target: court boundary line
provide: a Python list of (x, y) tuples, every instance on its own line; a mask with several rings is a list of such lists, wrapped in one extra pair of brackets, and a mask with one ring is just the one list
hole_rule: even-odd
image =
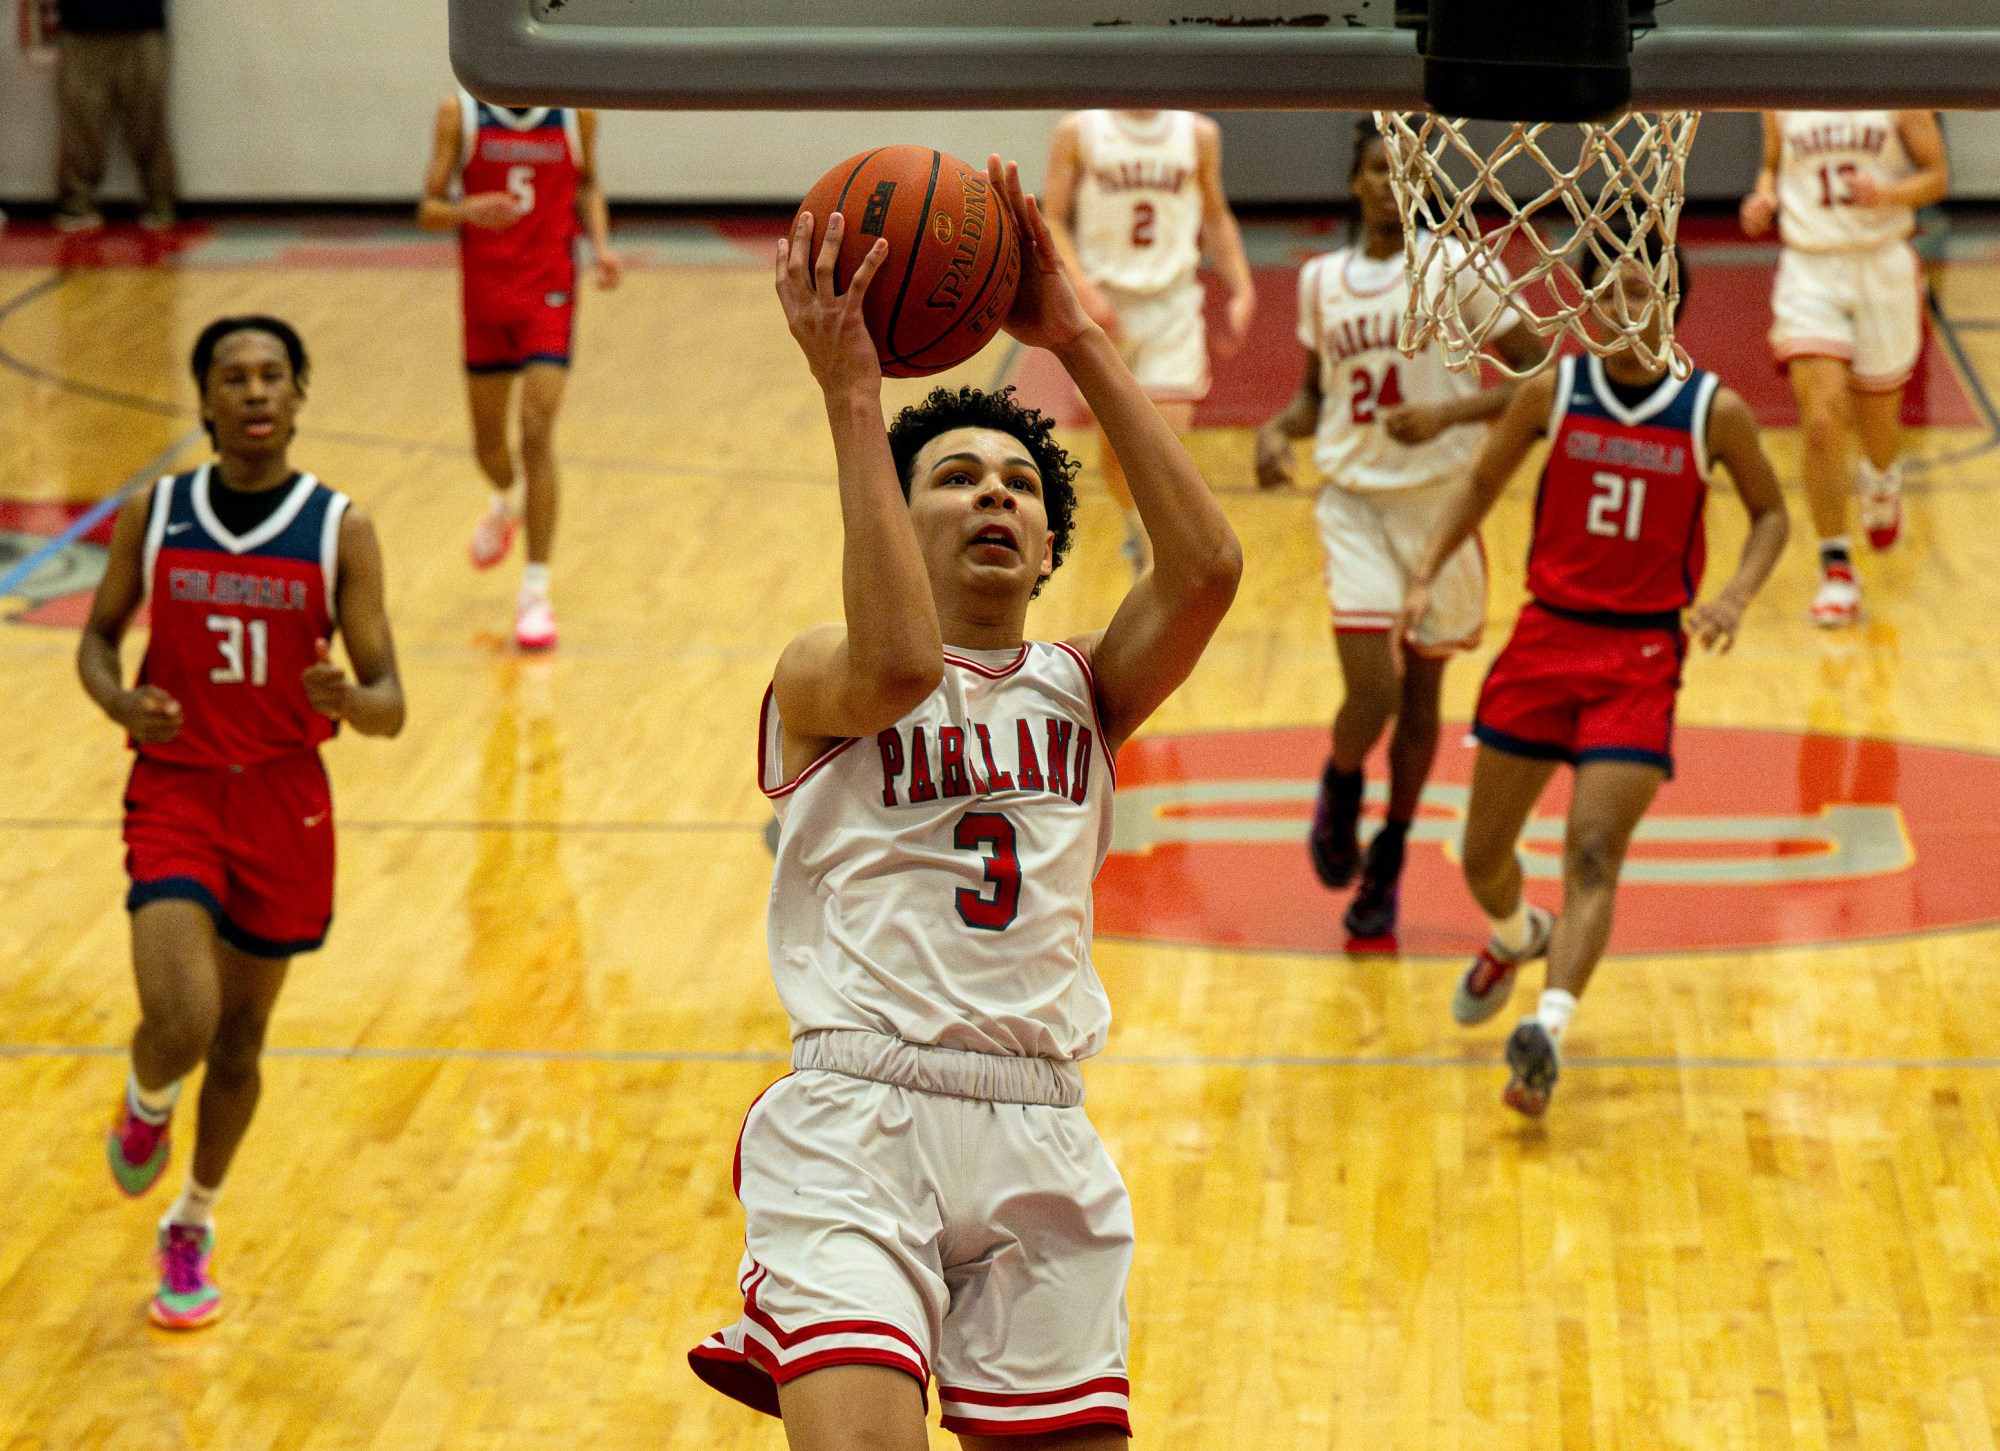
[[(601, 1065), (787, 1064), (789, 1053), (764, 1050), (457, 1048), (442, 1046), (274, 1045), (264, 1048), (263, 1057), (295, 1061), (442, 1062)], [(1781, 1072), (2000, 1071), (2000, 1057), (1878, 1056), (1855, 1058), (1730, 1055), (1564, 1055), (1564, 1070)], [(1153, 1069), (1488, 1070), (1504, 1065), (1497, 1053), (1426, 1054), (1101, 1054), (1082, 1061), (1085, 1066)], [(130, 1053), (128, 1044), (0, 1043), (0, 1060), (120, 1058)]]

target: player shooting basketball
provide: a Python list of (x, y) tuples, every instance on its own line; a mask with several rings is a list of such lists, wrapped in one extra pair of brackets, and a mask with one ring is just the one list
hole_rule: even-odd
[(1185, 449), (1078, 299), (1036, 206), (996, 156), (988, 173), (1024, 235), (1021, 285), (1004, 326), (1019, 342), (1053, 352), (1092, 408), (1125, 466), (1156, 557), (1103, 630), (1052, 644), (1025, 638), (1026, 611), (1070, 544), (1074, 469), (1044, 419), (1003, 394), (940, 391), (885, 425), (879, 360), (861, 303), (890, 246), (878, 240), (843, 295), (833, 285), (843, 218), (833, 217), (816, 260), (809, 214), (778, 247), (778, 291), (793, 334), (822, 389), (835, 445), (844, 531), (845, 620), (803, 633), (779, 657), (761, 723), (760, 776), (781, 823), (769, 917), (773, 972), (792, 1025), (794, 1071), (755, 1102), (739, 1141), (740, 1193), (747, 1219), (743, 1317), (692, 1352), (695, 1370), (718, 1389), (782, 1418), (793, 1451), (923, 1451), (925, 1388), (935, 1374), (945, 1423), (968, 1446), (1122, 1448), (1128, 1435), (1126, 1302), (1133, 1225), (1125, 1189), (1083, 1110), (1079, 1062), (1103, 1046), (1110, 1005), (1090, 962), (1091, 884), (1109, 848), (1116, 750), (1189, 675), (1232, 600), (1242, 567), (1238, 542)]

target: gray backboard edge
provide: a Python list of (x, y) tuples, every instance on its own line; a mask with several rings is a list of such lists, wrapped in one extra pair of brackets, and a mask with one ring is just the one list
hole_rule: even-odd
[[(1421, 106), (1421, 62), (1409, 33), (1365, 27), (1113, 26), (1079, 29), (695, 27), (542, 25), (521, 0), (451, 0), (451, 60), (460, 81), (479, 96), (503, 104), (557, 104), (649, 109), (946, 110), (1172, 105), (1205, 109), (1407, 109)], [(1635, 100), (1646, 108), (1750, 109), (1776, 105), (2000, 107), (2000, 26), (1971, 28), (1847, 31), (1832, 29), (1666, 29), (1639, 40), (1634, 62)], [(968, 53), (983, 58), (975, 71), (964, 64)]]

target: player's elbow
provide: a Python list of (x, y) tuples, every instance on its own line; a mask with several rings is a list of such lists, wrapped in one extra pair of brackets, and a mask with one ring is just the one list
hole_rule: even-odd
[(941, 648), (931, 652), (918, 651), (885, 659), (875, 664), (866, 675), (862, 690), (872, 707), (871, 714), (877, 713), (890, 722), (899, 720), (924, 702), (937, 690), (943, 679), (944, 663)]
[(1224, 524), (1215, 537), (1176, 570), (1179, 595), (1186, 604), (1218, 617), (1229, 608), (1239, 587), (1243, 569), (1243, 555), (1240, 541), (1233, 530)]

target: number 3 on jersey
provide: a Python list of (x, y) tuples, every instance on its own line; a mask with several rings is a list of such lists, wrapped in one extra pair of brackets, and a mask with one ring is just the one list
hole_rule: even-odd
[(1384, 369), (1379, 379), (1365, 366), (1355, 368), (1351, 377), (1351, 421), (1359, 426), (1374, 422), (1380, 411), (1400, 406), (1404, 400), (1399, 378), (1398, 366), (1392, 361)]
[(1014, 825), (1008, 817), (997, 813), (969, 812), (960, 818), (954, 832), (954, 846), (961, 851), (979, 851), (985, 859), (985, 877), (992, 893), (963, 887), (956, 891), (957, 911), (967, 926), (989, 931), (1002, 931), (1013, 922), (1018, 912), (1021, 878)]

